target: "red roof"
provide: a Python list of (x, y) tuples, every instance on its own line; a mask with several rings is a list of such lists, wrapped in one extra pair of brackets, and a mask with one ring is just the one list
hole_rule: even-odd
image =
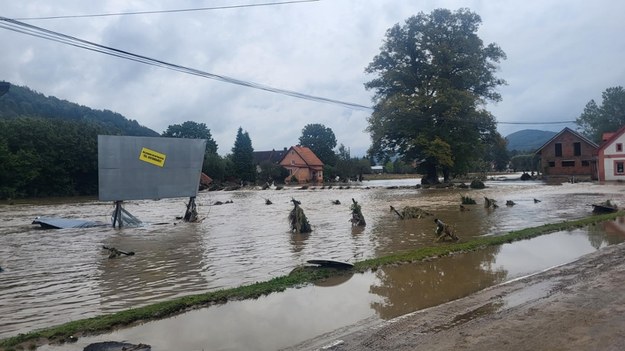
[(297, 152), (299, 156), (303, 159), (306, 164), (310, 166), (322, 166), (324, 165), (322, 161), (314, 154), (314, 152), (307, 147), (298, 145), (290, 147)]

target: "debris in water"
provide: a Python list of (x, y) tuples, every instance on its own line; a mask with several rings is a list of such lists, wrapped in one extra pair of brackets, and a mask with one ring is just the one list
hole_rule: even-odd
[(509, 206), (510, 207), (515, 205), (516, 204), (515, 202), (511, 200), (507, 200), (506, 202), (506, 206)]
[(268, 200), (270, 199), (265, 199), (265, 203), (266, 205), (270, 205), (273, 204), (272, 201)]
[(428, 212), (417, 207), (409, 206), (407, 206), (403, 208), (401, 213), (396, 210), (393, 206), (390, 206), (390, 210), (396, 213), (400, 218), (400, 219), (421, 218), (425, 216), (432, 216), (432, 214)]
[(435, 222), (437, 226), (436, 231), (437, 241), (439, 241), (443, 240), (448, 237), (450, 240), (455, 241), (459, 240), (458, 236), (455, 233), (453, 229), (450, 225), (446, 224), (440, 220), (438, 219), (434, 219), (434, 223)]
[(152, 350), (150, 345), (142, 344), (134, 344), (123, 342), (108, 341), (106, 342), (99, 342), (90, 344), (83, 349), (83, 351), (150, 351)]
[(294, 199), (292, 199), (294, 206), (289, 215), (288, 220), (289, 218), (290, 227), (292, 232), (301, 233), (311, 233), (312, 229), (304, 213), (303, 209), (299, 205), (302, 203)]
[(341, 203), (338, 199), (337, 200), (333, 200), (332, 203), (332, 204), (336, 205), (340, 205)]
[(535, 198), (533, 199), (534, 201), (534, 203), (538, 203), (542, 201), (540, 200), (539, 200)]
[(594, 213), (610, 213), (615, 212), (618, 210), (618, 206), (610, 201), (611, 200), (607, 200), (601, 203), (592, 204)]
[(361, 206), (352, 198), (353, 203), (352, 203), (351, 207), (352, 213), (352, 217), (350, 220), (352, 224), (352, 226), (366, 226), (366, 223), (363, 215), (361, 211)]
[(484, 196), (485, 202), (485, 208), (490, 208), (492, 207), (494, 209), (498, 208), (498, 205), (496, 204), (496, 200), (485, 197)]
[(117, 248), (104, 246), (102, 248), (109, 251), (109, 258), (116, 258), (121, 256), (122, 254), (128, 256), (132, 256), (136, 254), (132, 251), (128, 252), (116, 249)]

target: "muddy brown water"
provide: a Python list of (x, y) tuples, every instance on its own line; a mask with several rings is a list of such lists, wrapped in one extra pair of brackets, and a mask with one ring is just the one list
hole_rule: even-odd
[[(110, 228), (40, 230), (30, 224), (35, 216), (54, 216), (109, 221), (113, 205), (92, 200), (61, 200), (0, 206), (0, 296), (0, 338), (48, 326), (186, 295), (249, 283), (287, 274), (294, 268), (312, 258), (326, 258), (351, 262), (432, 244), (434, 225), (432, 217), (400, 221), (388, 207), (419, 206), (454, 226), (462, 238), (506, 233), (511, 230), (567, 219), (581, 218), (591, 213), (589, 203), (611, 200), (623, 205), (624, 186), (583, 183), (548, 186), (538, 182), (487, 182), (488, 188), (483, 190), (386, 188), (395, 185), (415, 185), (417, 180), (367, 182), (344, 189), (319, 189), (249, 190), (201, 193), (198, 200), (201, 224), (178, 223), (174, 218), (184, 212), (185, 199), (127, 202), (124, 207), (150, 226), (118, 230)], [(611, 227), (597, 226), (592, 228), (552, 234), (535, 239), (412, 265), (389, 267), (372, 272), (270, 295), (257, 300), (235, 302), (196, 311), (96, 338), (107, 340), (114, 338), (157, 345), (162, 349), (178, 348), (182, 342), (186, 349), (236, 350), (241, 349), (275, 350), (366, 319), (387, 319), (464, 296), (488, 286), (567, 262), (603, 246), (624, 240), (618, 224), (610, 223)], [(299, 200), (315, 231), (308, 235), (291, 234), (288, 230), (287, 215), (291, 208), (290, 198)], [(363, 229), (351, 228), (349, 206), (353, 197), (360, 203), (368, 225)], [(103, 245), (136, 252), (135, 256), (109, 260)], [(479, 203), (466, 211), (459, 211), (460, 195), (469, 195)], [(488, 210), (483, 207), (483, 196), (498, 200), (500, 208)], [(515, 201), (515, 207), (505, 207), (506, 200)], [(211, 207), (215, 201), (234, 203)], [(333, 205), (332, 200), (340, 200), (342, 205)], [(274, 205), (265, 205), (265, 199), (270, 199)]]

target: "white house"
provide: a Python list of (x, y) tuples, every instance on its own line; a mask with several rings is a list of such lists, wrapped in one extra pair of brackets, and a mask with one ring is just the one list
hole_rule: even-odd
[(602, 143), (598, 150), (598, 177), (600, 181), (614, 181), (621, 180), (625, 181), (625, 151), (624, 147), (625, 143), (625, 125), (617, 131), (612, 133), (604, 133)]

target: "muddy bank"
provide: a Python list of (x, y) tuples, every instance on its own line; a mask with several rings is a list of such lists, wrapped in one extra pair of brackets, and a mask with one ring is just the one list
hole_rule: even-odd
[(382, 323), (364, 322), (350, 328), (342, 329), (296, 346), (288, 350), (310, 350), (323, 349), (339, 351), (356, 350), (498, 350), (620, 350), (625, 343), (625, 333), (621, 330), (625, 322), (625, 296), (622, 292), (625, 287), (625, 244), (621, 244), (601, 249), (585, 256), (574, 262), (501, 285), (489, 288), (470, 296), (428, 309), (416, 312)]

